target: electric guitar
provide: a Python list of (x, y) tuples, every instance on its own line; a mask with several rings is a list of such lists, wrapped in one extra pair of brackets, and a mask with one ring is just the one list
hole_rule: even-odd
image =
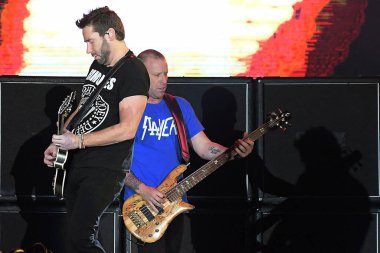
[[(126, 227), (135, 237), (144, 242), (148, 243), (152, 243), (160, 239), (165, 232), (168, 226), (173, 219), (181, 213), (195, 208), (190, 204), (182, 201), (182, 196), (189, 190), (209, 175), (228, 161), (237, 154), (233, 146), (228, 149), (213, 159), (179, 182), (176, 179), (186, 170), (187, 166), (182, 164), (176, 167), (157, 188), (165, 194), (166, 198), (162, 208), (158, 207), (158, 212), (154, 211), (144, 199), (140, 195), (136, 194), (132, 195), (124, 202), (122, 212), (124, 223)], [(252, 132), (243, 139), (251, 139), (253, 142), (270, 130), (278, 127), (285, 130), (290, 118), (290, 113), (279, 111), (279, 113), (270, 113), (268, 121)]]
[[(53, 181), (53, 191), (54, 195), (62, 199), (63, 199), (63, 195), (66, 176), (66, 170), (64, 166), (67, 160), (68, 155), (68, 151), (58, 147), (57, 152), (56, 158), (53, 164), (56, 171)], [(62, 103), (58, 111), (57, 132), (59, 135), (63, 134), (64, 124), (72, 109), (72, 105), (76, 94), (74, 90), (70, 95), (68, 95)]]

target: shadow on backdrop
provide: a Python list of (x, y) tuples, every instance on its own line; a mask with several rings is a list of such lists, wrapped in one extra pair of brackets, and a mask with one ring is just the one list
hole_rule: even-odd
[(65, 97), (72, 91), (68, 88), (63, 86), (55, 86), (48, 91), (45, 98), (45, 105), (44, 112), (50, 121), (50, 124), (26, 141), (20, 148), (15, 159), (11, 172), (15, 182), (15, 189), (17, 200), (17, 204), (20, 209), (20, 214), (26, 223), (26, 228), (24, 236), (22, 240), (22, 245), (14, 245), (24, 249), (28, 249), (37, 242), (43, 243), (46, 247), (54, 252), (64, 252), (62, 248), (56, 248), (62, 244), (63, 237), (62, 233), (64, 225), (64, 219), (60, 218), (62, 214), (52, 212), (52, 207), (53, 190), (52, 183), (55, 169), (47, 167), (43, 162), (43, 151), (50, 145), (52, 134), (57, 132), (57, 113), (60, 106)]
[[(251, 227), (252, 217), (256, 215), (250, 199), (250, 192), (247, 187), (247, 175), (254, 192), (263, 187), (262, 176), (266, 176), (268, 181), (265, 188), (273, 194), (280, 196), (288, 196), (294, 192), (294, 186), (281, 179), (274, 176), (266, 167), (263, 161), (254, 148), (254, 152), (244, 159), (238, 159), (225, 164), (189, 192), (189, 196), (197, 197), (201, 199), (196, 205), (196, 209), (191, 218), (193, 243), (197, 253), (228, 252), (248, 252), (253, 246)], [(232, 92), (222, 87), (213, 87), (205, 92), (201, 101), (203, 118), (202, 123), (205, 128), (205, 133), (211, 140), (228, 147), (232, 146), (237, 139), (243, 138), (244, 130), (235, 129), (237, 106), (237, 102)], [(206, 163), (192, 151), (191, 156), (191, 165), (189, 169), (189, 174)]]
[(300, 158), (306, 168), (297, 181), (295, 187), (295, 197), (289, 198), (271, 210), (269, 214), (258, 221), (255, 225), (259, 233), (264, 233), (264, 244), (259, 248), (260, 252), (279, 253), (301, 253), (334, 252), (359, 253), (363, 245), (368, 231), (371, 218), (370, 214), (368, 194), (363, 185), (350, 174), (356, 168), (362, 156), (359, 151), (345, 151), (341, 147), (333, 133), (323, 127), (317, 127), (306, 130), (295, 142), (295, 146), (299, 152)]

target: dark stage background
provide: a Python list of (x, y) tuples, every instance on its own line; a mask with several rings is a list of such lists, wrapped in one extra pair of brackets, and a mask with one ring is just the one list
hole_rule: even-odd
[[(290, 126), (285, 132), (277, 130), (272, 131), (256, 142), (255, 151), (250, 157), (228, 163), (189, 191), (189, 202), (197, 207), (190, 213), (192, 234), (187, 236), (192, 242), (197, 253), (230, 252), (294, 252), (335, 252), (378, 253), (380, 199), (379, 115), (380, 35), (378, 27), (380, 23), (380, 0), (347, 0), (313, 1), (303, 0), (294, 4), (292, 18), (278, 27), (275, 33), (260, 44), (260, 50), (254, 54), (236, 54), (243, 48), (233, 48), (224, 55), (233, 55), (239, 63), (245, 64), (246, 70), (238, 73), (220, 72), (223, 68), (231, 69), (222, 58), (196, 60), (198, 55), (185, 54), (187, 58), (179, 57), (168, 58), (170, 66), (187, 66), (192, 68), (182, 70), (187, 76), (169, 78), (168, 92), (184, 97), (190, 101), (211, 139), (229, 146), (246, 131), (252, 131), (265, 122), (268, 113), (281, 109), (291, 112)], [(53, 32), (44, 25), (43, 30), (35, 22), (32, 29), (26, 25), (29, 18), (54, 11), (28, 6), (29, 0), (0, 0), (0, 92), (1, 96), (0, 161), (0, 250), (7, 252), (16, 247), (29, 248), (33, 243), (42, 242), (55, 253), (65, 253), (65, 203), (52, 195), (53, 172), (42, 164), (43, 153), (56, 129), (57, 109), (66, 95), (72, 90), (79, 88), (88, 65), (79, 60), (78, 49), (85, 56), (81, 38), (64, 49), (51, 42), (59, 25), (53, 25)], [(108, 252), (136, 253), (120, 217), (120, 203), (115, 202), (107, 211), (101, 224), (100, 236)], [(188, 175), (205, 163), (192, 152), (191, 165), (184, 174)], [(231, 41), (244, 44), (250, 35), (238, 36), (224, 27), (225, 32), (232, 33)], [(189, 39), (201, 39), (198, 33), (201, 27), (194, 27), (192, 34), (186, 33)], [(254, 20), (247, 16), (243, 21), (249, 31)], [(130, 47), (136, 52), (144, 50), (139, 43)], [(202, 73), (212, 73), (213, 77), (202, 77)], [(65, 59), (74, 60), (75, 64), (67, 63)], [(38, 44), (23, 44), (26, 40)], [(171, 56), (171, 50), (161, 52)], [(72, 20), (63, 24), (75, 25)], [(192, 61), (203, 64), (193, 66)], [(216, 7), (208, 13), (217, 12)], [(187, 247), (180, 252), (189, 252)], [(206, 67), (204, 72), (197, 68)]]
[[(190, 212), (193, 245), (197, 252), (377, 252), (378, 238), (379, 170), (379, 80), (375, 78), (230, 78), (170, 78), (168, 91), (188, 99), (206, 128), (206, 132), (211, 139), (229, 146), (246, 131), (250, 132), (266, 121), (267, 114), (281, 109), (291, 113), (290, 126), (285, 132), (277, 129), (270, 132), (256, 142), (255, 153), (247, 158), (231, 162), (222, 167), (189, 191), (189, 202), (195, 205), (196, 209)], [(52, 196), (53, 171), (45, 167), (42, 162), (43, 153), (55, 129), (57, 110), (63, 99), (71, 90), (78, 89), (83, 79), (64, 77), (28, 77), (4, 76), (0, 78), (1, 98), (0, 237), (0, 249), (7, 252), (16, 247), (27, 247), (40, 240), (55, 252), (64, 252), (64, 242), (65, 213), (64, 202)], [(101, 226), (101, 237), (108, 252), (133, 252), (133, 245), (125, 239), (130, 237), (125, 230), (120, 217), (120, 203), (116, 202), (106, 213)], [(191, 153), (191, 165), (184, 174), (188, 175), (206, 162)]]

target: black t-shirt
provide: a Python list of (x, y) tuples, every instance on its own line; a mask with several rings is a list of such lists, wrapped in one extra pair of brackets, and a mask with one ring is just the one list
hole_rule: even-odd
[[(119, 104), (125, 97), (137, 95), (141, 95), (148, 96), (149, 84), (149, 75), (143, 63), (135, 57), (127, 58), (124, 63), (109, 80), (102, 90), (90, 109), (82, 121), (75, 129), (74, 134), (89, 133), (93, 131), (98, 131), (119, 123)], [(90, 147), (76, 151), (73, 155), (72, 167), (84, 167), (107, 168), (113, 170), (121, 170), (123, 161), (127, 156), (133, 143), (132, 139), (115, 144), (95, 147)], [(90, 95), (103, 80), (108, 72), (112, 68), (101, 65), (94, 61), (91, 66), (82, 89), (80, 104), (83, 104)]]

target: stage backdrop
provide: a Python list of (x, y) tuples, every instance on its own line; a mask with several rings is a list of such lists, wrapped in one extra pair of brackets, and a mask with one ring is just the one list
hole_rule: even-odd
[(259, 193), (260, 200), (255, 227), (260, 242), (271, 252), (378, 252), (379, 186), (379, 87), (379, 80), (360, 78), (353, 79), (343, 78), (336, 79), (322, 78), (264, 78), (258, 80), (262, 100), (261, 109), (265, 112), (267, 108), (282, 107), (292, 113), (291, 126), (285, 133), (278, 132), (265, 136), (262, 148), (265, 163), (260, 178), (255, 185), (261, 186)]
[[(176, 95), (183, 96), (191, 102), (208, 135), (211, 139), (229, 146), (246, 131), (251, 131), (264, 122), (267, 114), (280, 108), (291, 113), (290, 126), (286, 132), (278, 131), (270, 132), (256, 142), (255, 149), (260, 156), (255, 154), (246, 159), (239, 159), (224, 166), (212, 174), (189, 192), (189, 201), (198, 208), (190, 212), (193, 242), (197, 252), (227, 251), (251, 252), (255, 242), (274, 248), (288, 249), (293, 252), (328, 252), (326, 248), (337, 252), (348, 247), (356, 252), (378, 252), (379, 173), (379, 80), (362, 78), (260, 78), (256, 79), (239, 77), (227, 78), (191, 78), (175, 77), (169, 79), (168, 91)], [(40, 230), (29, 232), (43, 216), (61, 228), (65, 211), (56, 207), (62, 203), (52, 196), (52, 182), (54, 170), (48, 168), (42, 163), (44, 149), (49, 145), (52, 133), (56, 131), (57, 111), (62, 100), (73, 90), (77, 90), (83, 81), (83, 77), (34, 77), (4, 76), (0, 78), (1, 98), (1, 127), (0, 202), (1, 242), (8, 247), (30, 240), (57, 241), (56, 235), (49, 237)], [(114, 249), (123, 238), (120, 234), (123, 228), (117, 231), (118, 213), (117, 206), (108, 217), (105, 229), (115, 231), (108, 239), (109, 247)], [(204, 162), (192, 153), (192, 161), (186, 175), (199, 168)], [(224, 233), (210, 233), (207, 227)], [(15, 233), (9, 234), (10, 225)]]
[(380, 2), (376, 0), (252, 0), (248, 1), (230, 0), (169, 0), (165, 1), (141, 0), (80, 0), (53, 1), (47, 0), (0, 0), (0, 75), (51, 76), (84, 76), (92, 59), (86, 52), (86, 47), (80, 30), (76, 26), (74, 22), (91, 9), (106, 5), (117, 11), (125, 25), (127, 45), (136, 53), (149, 48), (157, 49), (167, 56), (170, 67), (170, 75), (180, 77), (216, 77), (243, 76), (252, 77), (275, 76), (288, 77), (346, 75), (378, 75), (380, 67), (380, 36), (378, 32)]

